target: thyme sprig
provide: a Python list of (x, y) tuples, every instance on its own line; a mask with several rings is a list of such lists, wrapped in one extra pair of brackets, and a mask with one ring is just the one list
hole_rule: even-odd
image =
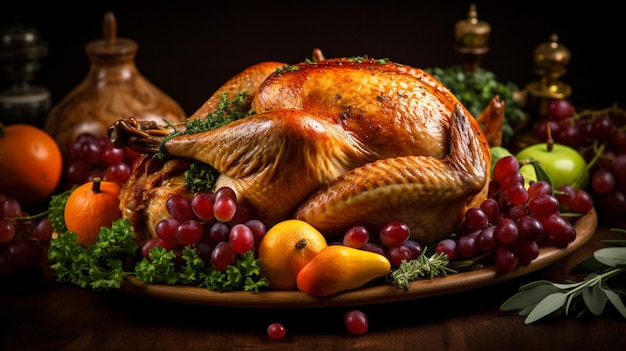
[(408, 290), (410, 289), (410, 282), (414, 281), (420, 278), (428, 276), (430, 280), (438, 276), (447, 276), (448, 273), (456, 273), (458, 272), (448, 267), (449, 259), (445, 253), (438, 253), (428, 254), (426, 248), (417, 259), (402, 262), (399, 267), (391, 272), (389, 278), (391, 283), (403, 289)]

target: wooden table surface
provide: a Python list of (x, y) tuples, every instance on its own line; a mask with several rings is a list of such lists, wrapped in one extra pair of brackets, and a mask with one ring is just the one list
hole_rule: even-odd
[[(574, 265), (604, 245), (601, 240), (624, 237), (601, 226), (585, 245), (565, 258), (543, 269), (509, 281), (458, 293), (415, 300), (358, 307), (369, 317), (370, 327), (365, 335), (357, 336), (350, 334), (343, 325), (343, 315), (348, 308), (292, 309), (242, 309), (178, 303), (131, 295), (118, 290), (99, 292), (49, 280), (39, 290), (25, 294), (0, 296), (0, 350), (225, 350), (229, 349), (252, 350), (394, 350), (540, 350), (623, 350), (626, 345), (626, 321), (611, 307), (602, 315), (583, 320), (567, 317), (553, 318), (537, 324), (525, 325), (524, 318), (513, 313), (500, 311), (499, 306), (523, 284), (539, 279), (563, 282)], [(281, 322), (286, 326), (287, 336), (278, 342), (266, 335), (266, 327), (273, 322)]]

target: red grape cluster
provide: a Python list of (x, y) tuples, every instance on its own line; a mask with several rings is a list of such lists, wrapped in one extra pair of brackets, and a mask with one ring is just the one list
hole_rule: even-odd
[(51, 224), (48, 217), (36, 218), (29, 217), (29, 214), (23, 211), (18, 201), (0, 194), (0, 291), (19, 290), (27, 290), (38, 287), (43, 280), (48, 266), (47, 251), (53, 232)]
[(590, 166), (591, 183), (589, 189), (600, 217), (606, 221), (620, 223), (626, 214), (626, 112), (616, 106), (604, 109), (594, 110), (590, 109), (577, 113), (568, 99), (559, 99), (550, 101), (548, 108), (548, 117), (535, 124), (533, 131), (538, 140), (547, 140), (547, 130), (549, 125), (552, 137), (555, 142), (573, 147), (579, 151), (584, 157)]
[(529, 187), (525, 189), (523, 176), (519, 171), (519, 161), (513, 156), (504, 156), (494, 165), (492, 180), (489, 185), (489, 196), (478, 207), (467, 209), (463, 223), (456, 237), (444, 239), (437, 243), (434, 251), (446, 253), (451, 261), (457, 258), (465, 259), (492, 252), (496, 270), (500, 273), (510, 272), (517, 267), (529, 264), (538, 256), (540, 247), (546, 245), (556, 245), (565, 246), (576, 239), (576, 231), (572, 224), (561, 216), (561, 206), (566, 205), (583, 213), (588, 212), (594, 205), (585, 190), (574, 190), (570, 187), (561, 192), (554, 192), (549, 183), (542, 181), (533, 182)]
[(98, 136), (88, 133), (82, 133), (76, 139), (71, 146), (69, 159), (65, 160), (64, 174), (68, 189), (74, 185), (80, 185), (90, 181), (95, 177), (99, 177), (104, 180), (116, 182), (122, 184), (127, 181), (130, 176), (134, 163), (138, 158), (140, 154), (128, 148), (115, 148), (106, 136)]
[(215, 270), (223, 271), (230, 265), (234, 265), (237, 256), (256, 249), (266, 232), (266, 228), (263, 222), (253, 218), (250, 210), (246, 205), (237, 203), (236, 193), (230, 187), (222, 187), (213, 192), (202, 192), (194, 194), (190, 199), (181, 195), (172, 195), (166, 201), (166, 208), (170, 217), (158, 222), (155, 229), (156, 236), (146, 241), (142, 247), (142, 256), (150, 260), (149, 252), (153, 247), (158, 246), (174, 251), (178, 258), (182, 253), (182, 249), (186, 246), (195, 246), (200, 257)]
[(407, 261), (416, 259), (421, 255), (423, 248), (417, 241), (410, 239), (410, 228), (404, 222), (398, 221), (390, 221), (381, 229), (377, 236), (370, 236), (368, 229), (363, 226), (359, 225), (354, 226), (347, 230), (342, 239), (342, 245), (373, 252), (383, 255), (388, 259), (393, 267), (399, 267), (403, 260)]

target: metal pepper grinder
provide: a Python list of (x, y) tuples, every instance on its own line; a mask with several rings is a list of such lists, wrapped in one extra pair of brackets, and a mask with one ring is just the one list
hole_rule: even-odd
[(39, 59), (47, 55), (48, 49), (47, 43), (43, 40), (35, 28), (21, 24), (15, 24), (0, 30), (0, 71), (10, 84), (0, 91), (0, 121), (4, 124), (24, 123), (34, 125), (39, 127), (43, 126), (46, 115), (51, 105), (51, 94), (45, 87), (29, 84), (34, 77), (36, 71), (40, 70)]
[(464, 71), (470, 73), (474, 73), (479, 69), (484, 56), (489, 52), (489, 47), (487, 44), (491, 31), (490, 25), (486, 22), (478, 19), (476, 8), (476, 4), (471, 4), (468, 13), (467, 19), (458, 21), (455, 26), (455, 39), (456, 41), (455, 50), (461, 54), (464, 60), (463, 67)]
[(563, 45), (558, 42), (558, 36), (553, 33), (550, 37), (548, 42), (542, 43), (536, 47), (533, 53), (533, 57), (535, 66), (535, 72), (540, 76), (540, 80), (531, 83), (526, 86), (529, 98), (528, 106), (532, 114), (537, 116), (539, 119), (547, 117), (547, 112), (549, 101), (553, 99), (566, 99), (571, 95), (572, 91), (571, 87), (558, 79), (566, 73), (566, 68), (571, 57), (570, 51)]

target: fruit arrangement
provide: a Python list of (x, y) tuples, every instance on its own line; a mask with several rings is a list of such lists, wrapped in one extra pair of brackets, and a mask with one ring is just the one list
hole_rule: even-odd
[[(592, 210), (594, 202), (583, 186), (563, 177), (573, 172), (560, 173), (549, 167), (549, 158), (538, 162), (540, 151), (514, 156), (501, 146), (489, 149), (485, 139), (476, 137), (473, 123), (468, 123), (458, 105), (453, 112), (455, 119), (447, 125), (452, 132), (439, 137), (450, 141), (456, 152), (442, 161), (426, 155), (415, 161), (429, 171), (458, 175), (452, 171), (466, 154), (469, 141), (472, 152), (481, 156), (470, 163), (459, 163), (474, 170), (464, 176), (462, 182), (472, 183), (472, 191), (444, 201), (443, 207), (469, 203), (444, 235), (427, 236), (419, 225), (389, 216), (379, 227), (355, 219), (331, 235), (304, 219), (285, 216), (276, 219), (267, 215), (276, 203), (284, 208), (284, 188), (275, 189), (259, 215), (259, 204), (251, 205), (252, 192), (245, 199), (237, 182), (218, 186), (213, 183), (216, 170), (189, 163), (169, 163), (158, 158), (174, 157), (160, 153), (152, 158), (84, 133), (75, 140), (65, 174), (69, 182), (63, 192), (51, 196), (49, 207), (38, 218), (21, 210), (19, 201), (8, 196), (0, 196), (0, 262), (4, 262), (0, 277), (4, 283), (10, 281), (35, 262), (37, 267), (51, 268), (57, 280), (96, 290), (119, 288), (129, 275), (144, 283), (192, 286), (220, 292), (241, 290), (256, 293), (271, 290), (290, 291), (316, 297), (329, 296), (373, 285), (394, 285), (401, 289), (410, 289), (412, 281), (493, 266), (499, 275), (533, 263), (543, 246), (565, 247), (577, 238), (570, 216), (581, 216)], [(152, 209), (149, 220), (141, 219), (149, 235), (138, 235), (136, 219), (131, 220), (127, 207), (137, 203), (139, 190), (145, 191), (139, 207)], [(352, 334), (364, 334), (368, 329), (367, 317), (356, 309), (345, 314), (345, 325)], [(161, 177), (153, 190), (144, 176), (164, 174), (167, 165), (184, 166), (184, 178), (179, 170), (173, 178)], [(402, 185), (405, 180), (415, 181), (420, 189), (438, 189), (428, 173), (424, 184), (404, 173), (390, 185)], [(279, 323), (268, 326), (267, 334), (276, 339), (284, 338), (285, 330)], [(160, 149), (167, 151), (168, 143), (184, 133), (178, 131), (158, 142)], [(337, 178), (342, 180), (362, 173), (343, 170)], [(203, 127), (196, 119), (185, 126), (186, 130)], [(464, 187), (454, 182), (445, 190), (452, 192)], [(210, 127), (216, 129), (237, 119), (227, 119)], [(146, 160), (154, 160), (163, 167), (154, 170)], [(585, 172), (594, 159), (581, 161)], [(38, 275), (36, 281), (41, 279), (44, 270), (31, 269)], [(219, 108), (231, 108), (223, 97)], [(364, 204), (386, 198), (365, 198)], [(527, 175), (523, 170), (529, 164), (534, 172)], [(492, 113), (501, 115), (494, 101)], [(374, 163), (388, 168), (384, 159)], [(357, 176), (356, 183), (370, 179)], [(379, 65), (391, 67), (386, 60)], [(233, 98), (246, 100), (242, 94)], [(309, 193), (297, 195), (299, 200)]]
[(600, 109), (588, 109), (581, 111), (576, 111), (569, 100), (565, 99), (551, 101), (548, 106), (548, 116), (534, 125), (533, 132), (537, 140), (546, 140), (549, 129), (555, 142), (575, 149), (584, 157), (589, 174), (588, 189), (593, 198), (595, 206), (601, 219), (609, 223), (619, 224), (626, 214), (626, 112), (617, 105)]
[[(573, 189), (572, 195), (557, 193), (547, 181), (539, 180), (525, 188), (519, 160), (510, 154), (495, 161), (488, 197), (476, 207), (467, 210), (462, 224), (451, 236), (441, 240), (429, 250), (410, 238), (410, 230), (406, 224), (395, 220), (390, 221), (378, 232), (372, 233), (362, 226), (356, 225), (347, 230), (340, 241), (332, 242), (308, 223), (297, 219), (288, 219), (268, 228), (243, 204), (238, 204), (235, 192), (225, 186), (213, 192), (197, 192), (191, 199), (178, 195), (169, 196), (166, 203), (170, 216), (156, 223), (155, 236), (138, 245), (129, 221), (119, 217), (109, 226), (102, 224), (95, 243), (79, 240), (92, 237), (84, 231), (65, 230), (51, 243), (49, 257), (59, 279), (95, 289), (121, 286), (124, 275), (134, 275), (140, 280), (150, 283), (193, 285), (219, 291), (246, 290), (259, 291), (264, 289), (298, 291), (314, 296), (327, 296), (361, 287), (373, 281), (390, 284), (409, 290), (411, 281), (427, 276), (431, 278), (464, 269), (463, 265), (455, 265), (456, 261), (476, 260), (471, 263), (493, 264), (500, 275), (530, 263), (537, 257), (541, 246), (566, 246), (577, 237), (571, 222), (561, 215), (561, 208), (576, 208), (582, 214), (589, 212), (594, 206), (589, 196), (576, 196), (582, 189)], [(112, 206), (86, 200), (98, 196), (94, 193), (81, 194), (76, 191), (66, 199), (70, 205), (75, 193), (83, 197), (83, 203), (103, 210)], [(84, 191), (90, 191), (99, 183), (98, 179), (84, 185)], [(92, 261), (76, 267), (77, 258)], [(129, 256), (134, 258), (134, 266), (127, 267)]]

